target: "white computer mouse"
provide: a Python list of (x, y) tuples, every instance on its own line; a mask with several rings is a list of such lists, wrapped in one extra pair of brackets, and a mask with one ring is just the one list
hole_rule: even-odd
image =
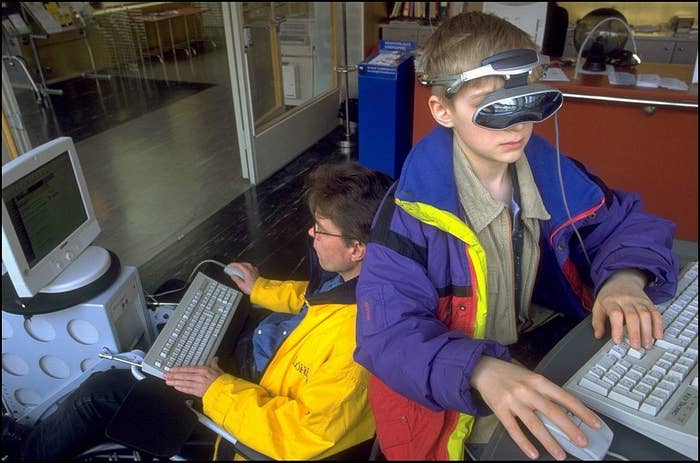
[(600, 460), (604, 459), (611, 444), (613, 437), (613, 433), (606, 423), (601, 420), (603, 426), (599, 429), (591, 428), (570, 411), (563, 409), (572, 421), (579, 426), (586, 436), (589, 444), (585, 447), (579, 447), (555, 424), (544, 415), (537, 410), (535, 412), (544, 424), (552, 436), (566, 452), (575, 457), (582, 460)]
[(230, 276), (231, 276), (235, 275), (242, 279), (244, 279), (244, 275), (243, 274), (239, 269), (229, 266), (225, 266), (224, 268), (224, 272)]

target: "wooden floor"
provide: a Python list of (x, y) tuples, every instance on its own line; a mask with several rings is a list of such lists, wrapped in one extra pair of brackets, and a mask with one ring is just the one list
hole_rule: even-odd
[(191, 59), (148, 63), (145, 69), (112, 69), (104, 71), (113, 77), (107, 81), (77, 77), (69, 81), (52, 83), (49, 87), (65, 89), (64, 96), (51, 96), (52, 104), (50, 110), (37, 105), (31, 92), (17, 90), (16, 94), (32, 146), (36, 146), (61, 135), (73, 137), (76, 148), (102, 231), (95, 244), (113, 251), (128, 265), (139, 266), (182, 237), (251, 186), (242, 176), (226, 53), (223, 48), (209, 48)]
[[(303, 180), (311, 170), (322, 163), (339, 161), (347, 157), (337, 149), (336, 143), (343, 135), (342, 129), (338, 128), (262, 183), (248, 189), (175, 242), (138, 268), (144, 290), (151, 293), (161, 284), (171, 278), (186, 280), (201, 261), (211, 259), (224, 263), (235, 261), (247, 261), (257, 266), (264, 276), (274, 278), (303, 278), (307, 276), (308, 229), (312, 223), (312, 218), (302, 197)], [(225, 282), (229, 278), (215, 265), (207, 263), (198, 268), (213, 277), (220, 276)]]

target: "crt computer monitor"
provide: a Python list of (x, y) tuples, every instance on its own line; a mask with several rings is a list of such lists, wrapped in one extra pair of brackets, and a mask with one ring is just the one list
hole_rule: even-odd
[(10, 278), (19, 297), (33, 297), (60, 275), (69, 265), (75, 261), (101, 232), (72, 139), (68, 137), (60, 137), (33, 149), (6, 163), (2, 168), (2, 258)]

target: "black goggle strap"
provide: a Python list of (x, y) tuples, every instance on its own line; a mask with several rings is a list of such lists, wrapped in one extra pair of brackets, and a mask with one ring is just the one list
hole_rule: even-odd
[(528, 85), (529, 81), (528, 80), (530, 74), (529, 72), (523, 73), (511, 76), (505, 81), (504, 88), (508, 89)]
[(430, 78), (423, 75), (418, 78), (420, 84), (425, 86), (446, 85), (445, 96), (451, 98), (465, 82), (487, 76), (504, 76), (506, 80), (506, 87), (508, 88), (527, 84), (527, 79), (531, 71), (541, 64), (540, 56), (535, 50), (527, 49), (515, 49), (496, 54), (483, 60), (480, 67), (460, 74)]

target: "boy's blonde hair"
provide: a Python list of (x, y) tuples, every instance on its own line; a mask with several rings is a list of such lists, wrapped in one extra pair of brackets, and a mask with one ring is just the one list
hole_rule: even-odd
[[(434, 77), (459, 74), (465, 71), (479, 67), (484, 59), (501, 52), (513, 49), (524, 48), (538, 50), (536, 45), (525, 32), (509, 22), (492, 14), (477, 12), (466, 12), (448, 19), (440, 25), (426, 42), (423, 48), (422, 60), (425, 76)], [(433, 94), (450, 103), (450, 99), (444, 98), (445, 86), (441, 85), (436, 85), (431, 88)], [(472, 82), (468, 82), (463, 86), (472, 86), (484, 83), (485, 79), (498, 79), (499, 83), (504, 81), (502, 77), (486, 77)], [(530, 79), (539, 78), (539, 74), (534, 74)]]

